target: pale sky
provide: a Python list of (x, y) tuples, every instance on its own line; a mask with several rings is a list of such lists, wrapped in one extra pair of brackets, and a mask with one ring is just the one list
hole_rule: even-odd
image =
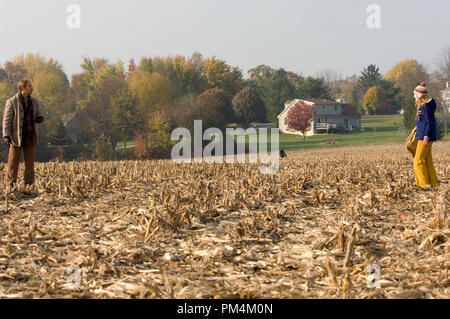
[[(0, 0), (0, 64), (22, 53), (38, 53), (57, 59), (69, 76), (81, 71), (82, 57), (104, 57), (114, 62), (120, 59), (126, 64), (133, 57), (137, 64), (141, 57), (176, 55), (189, 56), (197, 50), (205, 57), (214, 55), (245, 71), (263, 63), (275, 68), (281, 67), (308, 76), (325, 69), (332, 69), (344, 75), (359, 74), (362, 69), (372, 63), (378, 65), (383, 74), (402, 59), (413, 58), (429, 67), (433, 67), (433, 60), (442, 48), (450, 44), (450, 0), (309, 0), (128, 0), (124, 1), (98, 0)], [(69, 15), (66, 10), (71, 3), (79, 4), (81, 11), (81, 29), (68, 29), (66, 22)], [(366, 24), (369, 15), (366, 11), (369, 4), (378, 4), (381, 9), (381, 28), (369, 29)]]

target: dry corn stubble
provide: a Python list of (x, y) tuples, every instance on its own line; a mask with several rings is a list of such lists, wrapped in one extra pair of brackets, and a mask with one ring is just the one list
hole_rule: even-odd
[[(0, 246), (0, 298), (112, 298), (341, 298), (395, 298), (411, 291), (424, 298), (449, 298), (449, 224), (450, 142), (441, 142), (433, 145), (434, 162), (441, 184), (435, 191), (416, 190), (411, 158), (402, 145), (351, 147), (290, 152), (289, 157), (281, 159), (279, 172), (274, 175), (259, 174), (259, 164), (177, 164), (170, 161), (148, 161), (36, 163), (36, 192), (7, 191), (1, 211)], [(381, 266), (381, 290), (367, 289), (367, 267), (370, 263)], [(72, 265), (80, 266), (80, 287), (76, 289), (67, 286), (66, 269)], [(23, 166), (18, 177), (23, 176)]]

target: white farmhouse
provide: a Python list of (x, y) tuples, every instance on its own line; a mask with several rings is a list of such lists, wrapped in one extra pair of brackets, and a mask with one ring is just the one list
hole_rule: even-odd
[(447, 81), (446, 83), (446, 87), (445, 89), (441, 91), (442, 97), (443, 102), (445, 106), (446, 112), (450, 112), (450, 81)]
[(310, 136), (322, 132), (327, 132), (333, 130), (359, 130), (361, 127), (361, 115), (349, 104), (345, 104), (343, 100), (315, 99), (295, 99), (286, 101), (284, 110), (278, 115), (279, 129), (282, 133), (303, 135), (301, 132), (288, 128), (287, 115), (289, 111), (298, 101), (302, 101), (314, 107), (315, 115), (310, 130), (306, 132), (305, 136)]

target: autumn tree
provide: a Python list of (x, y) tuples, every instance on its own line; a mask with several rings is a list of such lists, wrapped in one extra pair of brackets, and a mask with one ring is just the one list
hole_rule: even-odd
[[(110, 113), (103, 112), (110, 112), (110, 104), (111, 98), (124, 88), (126, 81), (125, 69), (123, 64), (120, 60), (116, 63), (110, 63), (107, 59), (101, 58), (90, 59), (84, 57), (81, 65), (82, 73), (73, 75), (72, 80), (71, 94), (76, 101), (77, 118), (79, 119), (80, 129), (77, 135), (77, 140), (83, 143), (92, 143), (96, 138), (98, 141), (98, 136), (97, 119), (105, 120), (109, 129), (111, 125)], [(113, 147), (109, 141), (109, 147)], [(98, 116), (105, 114), (105, 117)], [(101, 141), (109, 140), (105, 138)]]
[(39, 54), (27, 54), (25, 55), (20, 55), (14, 58), (13, 63), (18, 66), (23, 67), (26, 71), (25, 77), (31, 80), (34, 88), (33, 95), (39, 100), (41, 105), (46, 111), (50, 111), (60, 115), (70, 111), (71, 105), (71, 101), (68, 100), (70, 84), (61, 64), (53, 58), (47, 58)]
[(202, 69), (203, 59), (200, 53), (196, 52), (192, 56), (187, 59), (181, 56), (176, 56), (172, 58), (172, 75), (170, 78), (171, 82), (177, 84), (179, 88), (179, 93), (174, 96), (179, 97), (188, 94), (199, 94), (208, 88), (207, 79)]
[(32, 81), (34, 89), (33, 94), (39, 101), (42, 106), (48, 111), (54, 112), (60, 115), (72, 111), (72, 106), (69, 100), (67, 99), (69, 95), (69, 84), (67, 79), (64, 75), (64, 80), (62, 80), (61, 76), (54, 72), (42, 72), (35, 75)]
[(6, 81), (10, 80), (8, 78), (8, 75), (5, 69), (0, 66), (0, 82)]
[(128, 72), (129, 74), (133, 73), (136, 69), (136, 65), (133, 59), (132, 58), (129, 62), (128, 68)]
[(112, 122), (115, 128), (118, 132), (123, 138), (124, 144), (124, 148), (126, 149), (127, 138), (134, 137), (134, 132), (143, 126), (141, 118), (137, 111), (137, 106), (138, 102), (136, 97), (132, 95), (127, 89), (121, 91), (112, 98), (111, 103), (111, 112)]
[(428, 73), (426, 71), (425, 67), (413, 59), (408, 59), (402, 61), (398, 63), (391, 69), (385, 74), (384, 79), (392, 81), (400, 90), (400, 94), (404, 99), (412, 95), (415, 87), (420, 83), (424, 81), (428, 81), (429, 77)]
[[(6, 77), (1, 80), (0, 81), (0, 111), (3, 116), (4, 112), (4, 108), (7, 100), (8, 99), (14, 95), (15, 91), (13, 87), (10, 83), (8, 79)], [(2, 121), (0, 121), (0, 129), (2, 129)]]
[(11, 85), (13, 85), (17, 84), (20, 80), (24, 79), (27, 73), (27, 71), (24, 65), (22, 64), (17, 64), (12, 61), (6, 61), (4, 65), (4, 69), (8, 79)]
[(189, 57), (188, 62), (188, 68), (186, 72), (185, 79), (186, 84), (184, 84), (185, 89), (187, 94), (194, 94), (198, 95), (204, 91), (208, 88), (208, 81), (203, 72), (202, 66), (203, 64), (203, 58), (202, 54), (196, 51)]
[(247, 126), (253, 121), (266, 121), (266, 111), (264, 103), (260, 97), (258, 93), (254, 88), (249, 87), (242, 90), (233, 98), (232, 103), (234, 112), (236, 117), (236, 121), (240, 124)]
[(270, 81), (277, 77), (282, 76), (289, 80), (290, 83), (295, 87), (302, 84), (304, 82), (304, 78), (300, 75), (296, 73), (291, 71), (287, 71), (282, 68), (276, 70), (268, 66), (264, 65), (260, 65), (256, 67), (249, 70), (248, 71), (250, 78), (243, 81), (248, 83), (246, 86), (251, 86), (256, 88), (260, 88), (262, 89), (268, 85)]
[(115, 78), (125, 80), (125, 70), (123, 62), (119, 61), (116, 63), (110, 63), (108, 59), (102, 58), (88, 59), (90, 58), (83, 58), (83, 62), (81, 65), (82, 70), (83, 70), (81, 74), (72, 77), (73, 81), (75, 80), (80, 81), (76, 84), (81, 88), (84, 93), (80, 102), (80, 106), (83, 107), (88, 101), (93, 93), (98, 87), (99, 83), (106, 78)]
[[(273, 69), (269, 66), (264, 65), (260, 65), (256, 67), (248, 70), (248, 74), (249, 74), (251, 80), (255, 82), (258, 87), (263, 87), (267, 85), (269, 80), (270, 80), (275, 70)], [(286, 71), (283, 75), (284, 76), (286, 75)]]
[(136, 140), (135, 153), (138, 159), (150, 159), (165, 158), (169, 157), (173, 145), (173, 141), (171, 141), (171, 128), (169, 116), (165, 110), (158, 110), (153, 113), (148, 121), (146, 130), (138, 133)]
[[(112, 104), (113, 98), (126, 88), (126, 81), (121, 77), (109, 76), (100, 80), (92, 94), (89, 98), (84, 107), (80, 109), (79, 114), (82, 130), (86, 134), (90, 143), (97, 143), (100, 141), (105, 141), (109, 144), (104, 147), (109, 147), (113, 152), (115, 149), (120, 136), (120, 135), (112, 119), (113, 114), (112, 109)], [(103, 135), (103, 138), (99, 140), (100, 135)]]
[(186, 94), (186, 87), (185, 87), (188, 83), (185, 78), (187, 74), (189, 66), (186, 59), (182, 56), (176, 55), (177, 56), (157, 57), (152, 58), (152, 73), (157, 73), (161, 75), (170, 81), (172, 89), (172, 94), (174, 98), (182, 96)]
[(150, 114), (156, 111), (161, 110), (167, 106), (172, 100), (172, 85), (169, 79), (156, 72), (150, 73), (143, 71), (137, 70), (130, 75), (128, 79), (128, 84), (129, 90), (138, 100), (138, 112), (145, 122), (147, 122)]
[(146, 58), (142, 58), (136, 70), (144, 71), (148, 73), (156, 72), (162, 75), (166, 78), (170, 80), (172, 87), (172, 94), (174, 99), (175, 99), (188, 94), (199, 94), (208, 88), (208, 82), (205, 76), (202, 66), (204, 60), (202, 56), (199, 52), (195, 52), (188, 58), (186, 58), (178, 55), (174, 56)]
[(314, 108), (312, 105), (308, 104), (303, 101), (297, 101), (291, 108), (288, 112), (287, 117), (288, 127), (297, 131), (301, 132), (303, 136), (303, 143), (305, 143), (306, 133), (311, 127), (315, 114)]
[(370, 114), (375, 114), (383, 101), (382, 93), (381, 92), (381, 88), (378, 86), (374, 86), (370, 88), (369, 88), (363, 98), (362, 105), (363, 109)]
[(14, 95), (15, 91), (14, 87), (12, 86), (8, 80), (4, 80), (0, 81), (0, 105), (2, 113), (7, 100), (8, 99)]
[[(394, 114), (398, 111), (402, 104), (396, 97), (398, 90), (397, 88), (393, 88), (388, 82), (381, 82), (377, 85), (369, 88), (363, 98), (362, 105), (363, 110), (370, 114)], [(395, 98), (392, 98), (393, 93)]]
[(232, 67), (227, 64), (224, 60), (216, 58), (214, 55), (213, 57), (207, 58), (202, 61), (202, 69), (207, 80), (208, 86), (211, 88), (216, 88), (223, 89), (226, 94), (233, 96), (239, 91), (241, 87), (242, 75), (242, 71), (237, 67)]
[(294, 72), (290, 71), (286, 71), (285, 77), (295, 86), (303, 83), (304, 79), (301, 75), (297, 74)]

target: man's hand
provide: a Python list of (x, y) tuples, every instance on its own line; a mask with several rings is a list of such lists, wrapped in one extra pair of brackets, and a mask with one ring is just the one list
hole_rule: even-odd
[(423, 146), (426, 147), (428, 145), (429, 137), (427, 136), (425, 136), (423, 140)]
[(36, 123), (40, 124), (41, 123), (45, 120), (44, 119), (42, 116), (37, 116), (35, 122), (36, 120)]
[(5, 136), (3, 139), (3, 140), (6, 145), (10, 145), (11, 143), (11, 138), (9, 136)]

